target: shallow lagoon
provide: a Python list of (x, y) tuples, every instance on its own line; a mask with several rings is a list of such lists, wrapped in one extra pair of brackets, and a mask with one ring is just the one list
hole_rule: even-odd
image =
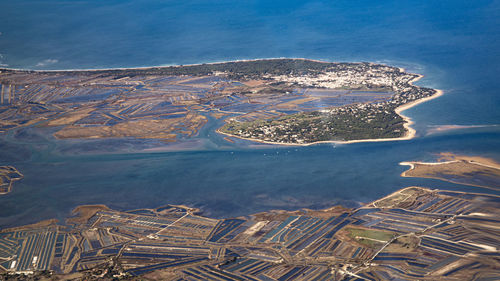
[[(303, 57), (333, 61), (372, 61), (401, 67), (426, 76), (417, 84), (445, 90), (444, 96), (405, 111), (416, 123), (418, 137), (411, 141), (301, 147), (277, 147), (238, 141), (229, 144), (213, 131), (221, 124), (213, 122), (203, 128), (198, 139), (179, 145), (160, 147), (158, 142), (144, 140), (54, 141), (49, 132), (35, 128), (11, 133), (0, 138), (0, 163), (17, 167), (26, 177), (15, 184), (13, 192), (0, 198), (0, 228), (55, 217), (63, 220), (76, 205), (102, 203), (121, 210), (158, 206), (170, 203), (200, 207), (206, 214), (219, 217), (243, 215), (276, 208), (293, 209), (305, 207), (320, 208), (338, 204), (353, 206), (370, 201), (405, 186), (416, 185), (482, 192), (490, 191), (427, 179), (400, 178), (399, 174), (408, 167), (397, 165), (402, 161), (432, 161), (435, 153), (444, 151), (490, 157), (500, 160), (500, 102), (498, 74), (500, 70), (500, 7), (496, 1), (434, 1), (430, 3), (391, 1), (249, 1), (244, 3), (196, 1), (175, 3), (150, 1), (43, 1), (20, 0), (0, 2), (0, 63), (9, 67), (49, 69), (127, 67), (210, 62), (237, 59), (279, 57)], [(494, 125), (489, 126), (431, 133), (437, 125)]]
[[(184, 204), (201, 208), (205, 214), (217, 217), (238, 216), (273, 209), (323, 208), (338, 204), (354, 207), (382, 196), (405, 186), (416, 185), (481, 192), (492, 192), (485, 189), (470, 187), (428, 179), (403, 178), (398, 175), (408, 167), (398, 165), (400, 161), (413, 160), (428, 161), (434, 159), (433, 153), (448, 151), (492, 156), (491, 152), (496, 150), (500, 131), (445, 135), (433, 135), (408, 141), (395, 142), (364, 143), (345, 145), (321, 145), (306, 147), (283, 147), (254, 144), (238, 140), (235, 144), (223, 141), (221, 136), (210, 134), (209, 141), (203, 139), (177, 151), (123, 153), (126, 149), (141, 147), (157, 147), (158, 143), (130, 140), (126, 146), (122, 140), (87, 141), (53, 141), (47, 146), (42, 142), (23, 146), (11, 144), (10, 150), (20, 149), (9, 156), (10, 162), (24, 173), (25, 179), (15, 184), (13, 192), (0, 198), (3, 211), (0, 225), (6, 226), (32, 222), (42, 219), (54, 217), (63, 219), (73, 207), (82, 204), (106, 204), (110, 207), (120, 209), (151, 208), (166, 204)], [(117, 147), (117, 143), (121, 144), (120, 153), (105, 153), (106, 147)], [(103, 149), (89, 154), (85, 152), (88, 146)], [(66, 143), (59, 147), (58, 142)]]

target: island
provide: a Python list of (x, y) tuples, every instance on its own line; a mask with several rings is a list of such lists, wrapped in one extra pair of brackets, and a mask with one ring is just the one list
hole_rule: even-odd
[(496, 280), (500, 278), (500, 237), (497, 232), (500, 227), (500, 197), (495, 195), (430, 189), (421, 187), (407, 187), (357, 209), (351, 209), (338, 206), (322, 210), (271, 211), (235, 218), (214, 219), (200, 215), (199, 210), (185, 206), (167, 205), (159, 208), (124, 211), (113, 210), (101, 205), (79, 207), (63, 226), (49, 220), (38, 224), (0, 230), (0, 279), (22, 279), (23, 274), (28, 274), (32, 280), (268, 280), (463, 280), (473, 277), (479, 280)]
[(23, 178), (23, 174), (20, 173), (15, 167), (11, 166), (0, 166), (0, 195), (3, 195), (8, 193), (11, 192), (13, 185), (14, 182)]
[(236, 138), (269, 143), (299, 145), (327, 142), (344, 142), (411, 139), (415, 134), (409, 119), (401, 114), (404, 109), (440, 95), (441, 91), (412, 85), (422, 76), (406, 72), (400, 68), (371, 63), (333, 63), (302, 59), (267, 59), (181, 66), (123, 69), (56, 71), (37, 71), (0, 69), (0, 133), (31, 126), (50, 128), (57, 139), (122, 138), (155, 139), (165, 143), (185, 141), (197, 136), (201, 128), (209, 122), (222, 122), (217, 130), (229, 143)]
[(410, 166), (410, 169), (402, 173), (401, 176), (406, 177), (416, 177), (437, 179), (460, 184), (482, 187), (496, 190), (500, 190), (500, 164), (491, 159), (483, 157), (459, 155), (447, 152), (439, 154), (438, 162), (427, 163), (425, 162), (402, 162), (399, 164)]

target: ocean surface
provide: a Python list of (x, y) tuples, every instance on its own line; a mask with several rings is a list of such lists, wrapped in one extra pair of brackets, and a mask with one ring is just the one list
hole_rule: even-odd
[[(414, 185), (478, 192), (492, 192), (485, 189), (426, 179), (401, 178), (399, 174), (408, 167), (398, 165), (402, 161), (433, 161), (439, 152), (486, 156), (500, 161), (500, 1), (467, 0), (415, 1), (356, 1), (348, 0), (308, 1), (133, 1), (115, 0), (57, 1), (18, 0), (0, 2), (0, 67), (31, 69), (77, 69), (131, 67), (202, 63), (232, 60), (283, 57), (299, 57), (329, 61), (370, 61), (402, 67), (425, 76), (417, 84), (444, 90), (445, 95), (403, 112), (414, 120), (418, 138), (408, 141), (289, 147), (268, 146), (241, 141), (229, 143), (214, 132), (219, 124), (214, 122), (204, 128), (193, 142), (181, 146), (163, 147), (156, 142), (130, 139), (89, 141), (55, 140), (47, 130), (27, 128), (0, 136), (0, 165), (14, 165), (26, 176), (16, 183), (11, 193), (0, 197), (0, 228), (36, 222), (42, 219), (57, 218), (63, 220), (75, 206), (83, 204), (104, 204), (121, 210), (156, 207), (167, 204), (184, 204), (200, 208), (207, 216), (232, 217), (273, 209), (323, 208), (338, 204), (354, 207), (378, 198), (403, 187)], [(456, 130), (436, 131), (441, 125), (474, 126)]]

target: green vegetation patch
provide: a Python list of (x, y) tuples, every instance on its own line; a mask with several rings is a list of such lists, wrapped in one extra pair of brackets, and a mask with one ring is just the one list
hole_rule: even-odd
[(406, 131), (403, 118), (392, 111), (387, 112), (385, 111), (374, 112), (369, 110), (356, 110), (358, 111), (338, 112), (334, 114), (315, 112), (300, 113), (289, 115), (275, 119), (262, 121), (240, 122), (234, 121), (227, 123), (220, 131), (242, 137), (258, 139), (284, 143), (310, 143), (320, 141), (343, 141), (382, 138), (396, 138), (404, 136)]
[(382, 231), (378, 230), (366, 229), (349, 227), (345, 229), (348, 233), (348, 236), (354, 239), (361, 244), (372, 248), (380, 245), (392, 239), (395, 235), (395, 233)]
[[(270, 59), (266, 60), (240, 61), (191, 65), (187, 65), (160, 67), (128, 69), (116, 69), (83, 71), (65, 71), (64, 74), (92, 75), (97, 74), (129, 76), (130, 77), (140, 75), (192, 75), (197, 76), (208, 75), (217, 72), (225, 72), (229, 73), (231, 78), (235, 79), (240, 77), (259, 78), (264, 74), (280, 75), (293, 73), (298, 74), (307, 74), (320, 72), (332, 67), (346, 68), (358, 65), (369, 65), (366, 63), (330, 63), (299, 59)], [(1, 69), (3, 71), (9, 72), (15, 70)], [(29, 73), (34, 71), (25, 71)]]

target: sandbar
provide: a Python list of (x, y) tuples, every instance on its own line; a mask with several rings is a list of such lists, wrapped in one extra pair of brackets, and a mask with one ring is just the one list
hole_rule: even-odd
[(412, 177), (431, 178), (461, 184), (486, 188), (496, 190), (500, 190), (499, 184), (500, 182), (500, 164), (492, 159), (476, 156), (470, 156), (456, 155), (452, 153), (441, 153), (438, 162), (401, 162), (400, 165), (406, 165), (411, 167), (400, 175), (403, 177)]

